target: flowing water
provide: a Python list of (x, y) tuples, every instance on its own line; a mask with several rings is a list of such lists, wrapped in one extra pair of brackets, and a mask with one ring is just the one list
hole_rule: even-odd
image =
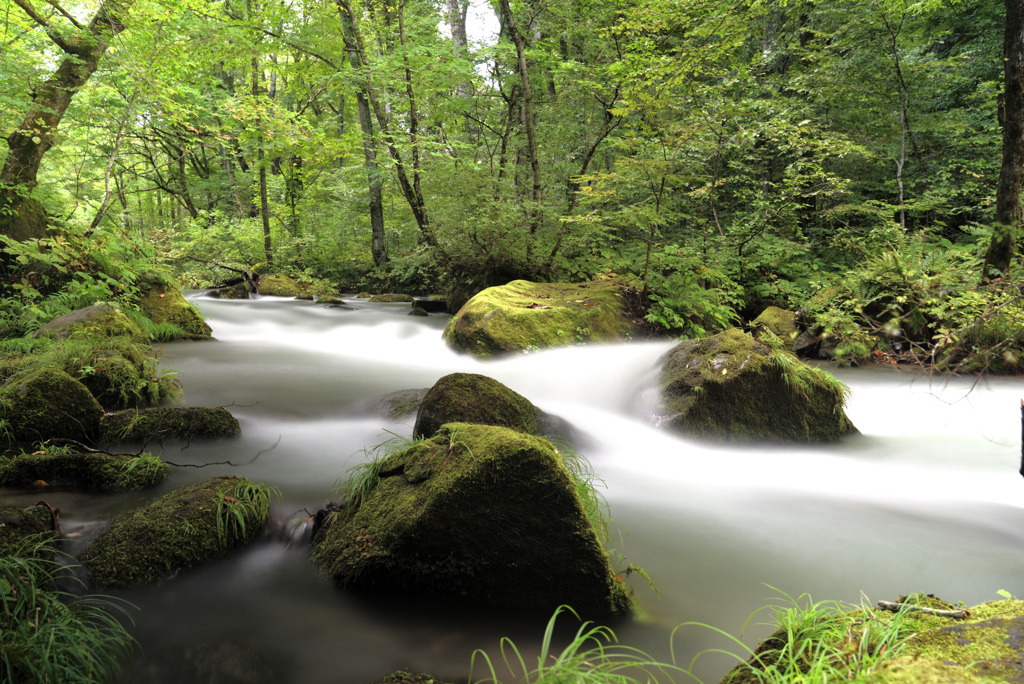
[[(348, 468), (369, 458), (364, 450), (412, 429), (412, 421), (389, 423), (374, 412), (374, 402), (389, 391), (427, 387), (450, 372), (476, 372), (492, 376), (577, 428), (577, 446), (607, 485), (604, 491), (613, 516), (627, 533), (615, 539), (616, 565), (638, 564), (655, 580), (657, 593), (634, 574), (626, 580), (636, 589), (641, 616), (611, 623), (621, 642), (685, 665), (701, 650), (729, 645), (709, 628), (686, 626), (671, 634), (679, 624), (698, 621), (737, 635), (751, 612), (785, 593), (859, 603), (921, 591), (969, 604), (997, 598), (998, 589), (1024, 595), (1024, 482), (1018, 474), (1020, 451), (1019, 399), (1024, 395), (1024, 381), (1016, 379), (936, 380), (888, 367), (834, 371), (853, 389), (848, 414), (863, 434), (831, 447), (710, 446), (671, 436), (649, 426), (654, 368), (671, 342), (568, 348), (485, 362), (454, 354), (440, 340), (445, 316), (408, 317), (408, 305), (358, 303), (353, 311), (282, 299), (227, 301), (197, 298), (218, 342), (164, 344), (163, 365), (178, 370), (190, 405), (228, 406), (243, 426), (241, 440), (208, 444), (164, 444), (161, 456), (180, 465), (227, 461), (236, 464), (177, 469), (155, 490), (110, 496), (52, 492), (44, 498), (61, 509), (65, 532), (85, 540), (114, 515), (187, 483), (222, 473), (236, 473), (281, 489), (275, 515), (280, 532), (237, 555), (154, 586), (117, 594), (137, 605), (135, 632), (144, 648), (129, 674), (133, 682), (215, 681), (210, 666), (237, 673), (238, 681), (364, 683), (402, 667), (465, 682), (474, 648), (496, 654), (499, 638), (509, 635), (528, 655), (535, 652), (548, 617), (497, 612), (417, 597), (352, 595), (319, 578), (310, 566), (302, 521), (325, 502)], [(726, 656), (704, 655), (693, 670), (706, 682), (715, 682), (732, 664)], [(743, 639), (751, 644), (768, 632), (766, 613), (750, 622)], [(41, 496), (0, 489), (0, 503), (33, 503)]]

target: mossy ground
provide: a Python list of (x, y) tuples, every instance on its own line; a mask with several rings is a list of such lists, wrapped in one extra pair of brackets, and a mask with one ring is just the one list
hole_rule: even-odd
[(445, 423), (459, 422), (502, 426), (528, 434), (540, 435), (536, 420), (537, 410), (530, 401), (494, 379), (479, 374), (455, 373), (441, 377), (424, 397), (420, 405), (413, 431), (414, 437), (431, 436)]
[(168, 475), (170, 467), (157, 457), (147, 453), (137, 455), (94, 453), (65, 453), (61, 450), (40, 451), (34, 453), (0, 456), (0, 486), (20, 488), (46, 486), (69, 487), (86, 490), (121, 491), (144, 488), (156, 484)]
[(666, 355), (660, 381), (668, 424), (683, 434), (720, 441), (788, 441), (807, 442), (834, 441), (856, 432), (842, 408), (844, 399), (840, 385), (823, 371), (807, 366), (787, 352), (772, 349), (770, 345), (737, 329), (730, 329), (711, 337), (682, 343)]
[(434, 437), (386, 457), (379, 469), (379, 481), (362, 500), (355, 501), (327, 520), (316, 536), (313, 554), (314, 563), (342, 587), (456, 597), (491, 605), (550, 611), (565, 603), (588, 615), (630, 611), (629, 591), (612, 573), (607, 555), (558, 454), (548, 441), (501, 427), (461, 424), (444, 425)]
[(145, 442), (164, 439), (185, 440), (196, 438), (232, 438), (240, 436), (241, 430), (239, 423), (226, 408), (186, 407), (156, 407), (145, 409), (132, 409), (103, 415), (100, 420), (99, 443), (108, 445), (126, 441)]
[(631, 310), (624, 295), (625, 285), (614, 280), (576, 284), (544, 283), (516, 280), (502, 286), (489, 288), (477, 294), (465, 304), (449, 322), (444, 331), (444, 339), (451, 348), (479, 357), (486, 357), (514, 352), (595, 342), (623, 341), (641, 333), (642, 323)]
[(114, 520), (97, 538), (81, 558), (94, 586), (128, 586), (152, 582), (224, 555), (241, 545), (253, 541), (261, 532), (268, 514), (269, 498), (266, 488), (255, 486), (243, 477), (220, 476), (178, 489), (146, 506)]

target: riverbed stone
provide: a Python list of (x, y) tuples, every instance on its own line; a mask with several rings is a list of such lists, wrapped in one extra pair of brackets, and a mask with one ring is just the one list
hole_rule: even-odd
[(140, 297), (139, 306), (152, 322), (158, 324), (170, 324), (181, 331), (172, 335), (168, 334), (162, 340), (178, 339), (185, 340), (211, 340), (211, 329), (195, 306), (186, 299), (178, 286), (169, 278), (157, 273), (144, 273), (139, 280)]
[(237, 419), (224, 407), (154, 407), (105, 413), (101, 418), (99, 443), (109, 445), (127, 441), (142, 442), (168, 439), (181, 440), (202, 439), (235, 438), (241, 435), (241, 429)]
[(16, 488), (28, 488), (59, 487), (90, 491), (125, 491), (153, 486), (166, 477), (170, 466), (148, 452), (137, 455), (88, 452), (84, 453), (78, 452), (67, 453), (61, 449), (44, 449), (33, 453), (11, 454), (0, 456), (0, 486)]
[(95, 436), (103, 409), (87, 388), (80, 382), (61, 370), (54, 368), (43, 368), (13, 376), (0, 389), (0, 417), (4, 422), (4, 430), (0, 431), (0, 447), (11, 449), (30, 447), (38, 442), (53, 438), (63, 438), (88, 442)]
[(538, 409), (527, 399), (496, 380), (480, 374), (464, 373), (454, 373), (442, 377), (427, 392), (420, 403), (413, 431), (414, 437), (430, 437), (444, 424), (456, 422), (503, 426), (528, 434), (540, 435), (537, 419)]
[(388, 394), (378, 400), (374, 407), (378, 414), (389, 420), (399, 420), (416, 414), (424, 398), (428, 392), (429, 388), (396, 391)]
[(633, 310), (627, 284), (616, 280), (598, 281), (586, 283), (538, 283), (517, 279), (503, 286), (489, 288), (473, 296), (448, 323), (443, 334), (448, 346), (458, 351), (482, 358), (555, 347), (597, 342), (625, 341), (642, 334), (643, 322), (638, 312)]
[(97, 587), (130, 586), (154, 582), (220, 557), (256, 539), (261, 533), (268, 514), (270, 493), (266, 487), (255, 485), (245, 478), (234, 476), (219, 476), (177, 489), (147, 505), (115, 519), (95, 540), (79, 559), (89, 572), (91, 583)]
[(724, 442), (777, 441), (804, 442), (829, 442), (857, 432), (843, 410), (848, 389), (826, 372), (809, 366), (784, 349), (773, 349), (766, 341), (756, 339), (739, 329), (731, 329), (707, 338), (682, 342), (663, 357), (659, 383), (663, 402), (659, 423), (684, 435)]
[(556, 449), (546, 440), (502, 427), (456, 423), (443, 426), (434, 437), (387, 456), (376, 469), (377, 478), (368, 489), (335, 512), (324, 514), (314, 539), (313, 560), (317, 567), (342, 587), (368, 591), (448, 597), (484, 605), (550, 611), (565, 603), (585, 615), (604, 615), (631, 610), (630, 593), (610, 569), (609, 558), (591, 521), (587, 518), (574, 485)]

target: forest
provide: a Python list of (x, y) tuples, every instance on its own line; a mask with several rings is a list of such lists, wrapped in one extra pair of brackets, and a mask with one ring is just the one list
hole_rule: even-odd
[(162, 263), (189, 287), (221, 282), (234, 269), (255, 268), (292, 275), (317, 295), (341, 291), (467, 294), (514, 279), (579, 282), (615, 274), (642, 291), (649, 323), (689, 338), (733, 326), (772, 305), (799, 311), (806, 324), (840, 340), (835, 357), (853, 363), (882, 355), (949, 371), (1017, 372), (1019, 301), (1015, 252), (1022, 153), (1021, 10), (1014, 2), (905, 0), (728, 0), (494, 1), (476, 8), (501, 27), (494, 36), (470, 20), (469, 0), (337, 0), (333, 3), (182, 0), (115, 0), (69, 4), (5, 0), (0, 87), (0, 127), (7, 135), (0, 200), (5, 299), (0, 325), (4, 337), (20, 336), (85, 303), (130, 299), (138, 272)]

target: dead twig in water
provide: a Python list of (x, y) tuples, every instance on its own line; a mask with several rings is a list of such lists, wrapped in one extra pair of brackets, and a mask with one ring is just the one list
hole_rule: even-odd
[(886, 601), (878, 601), (878, 606), (883, 609), (894, 612), (898, 612), (902, 610), (910, 612), (921, 612), (941, 617), (957, 619), (965, 619), (970, 617), (970, 612), (967, 610), (940, 610), (911, 604)]

